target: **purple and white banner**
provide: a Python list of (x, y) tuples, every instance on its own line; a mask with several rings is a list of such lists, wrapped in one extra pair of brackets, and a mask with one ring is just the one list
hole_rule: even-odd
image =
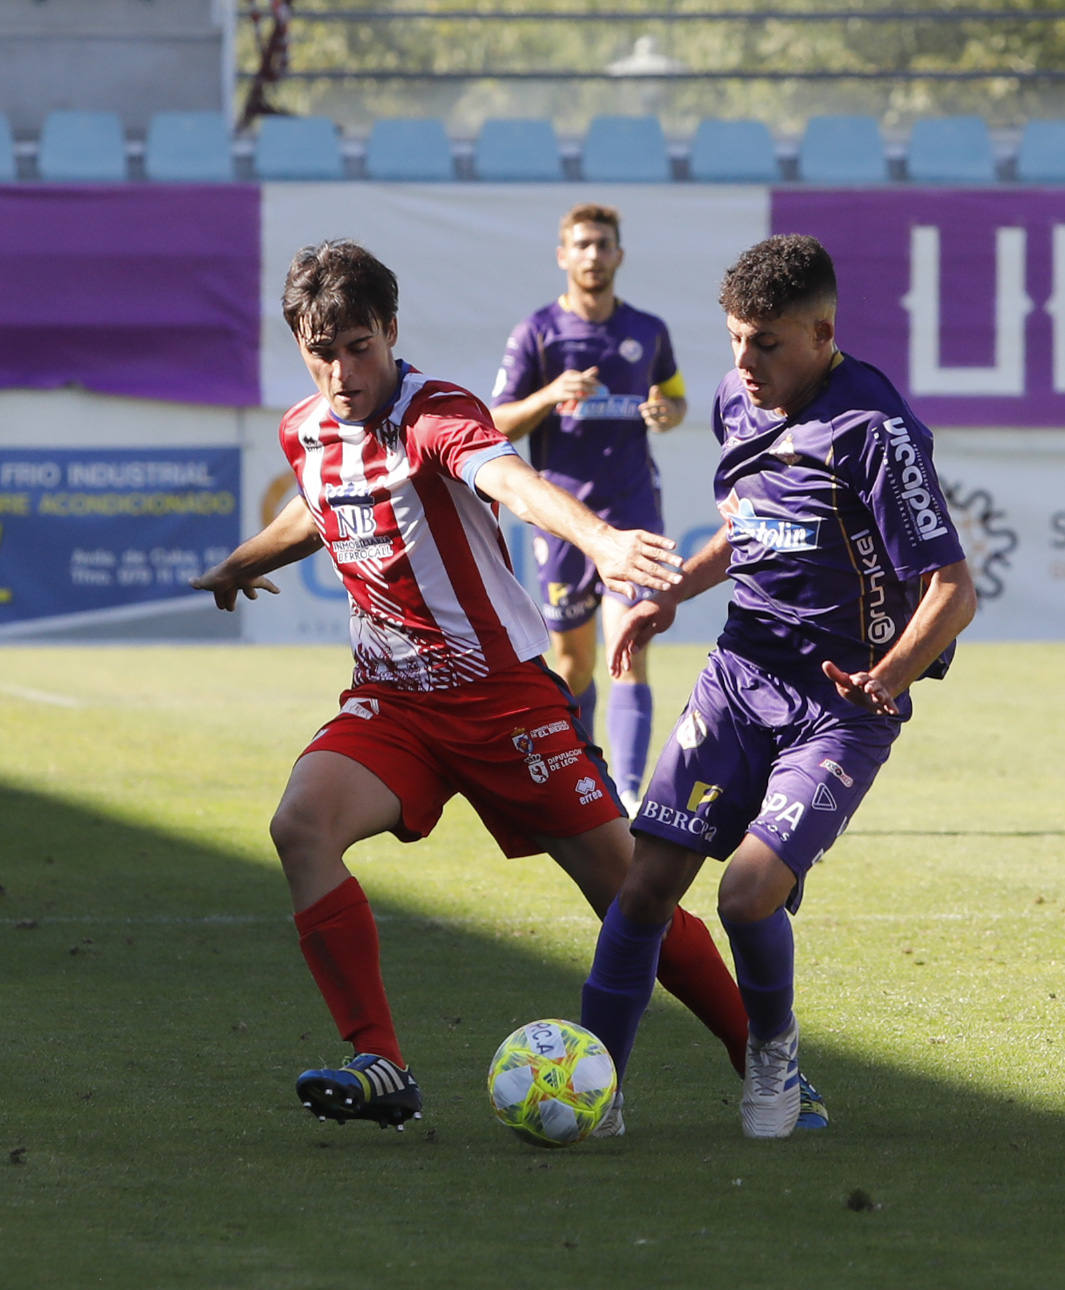
[(253, 406), (259, 403), (260, 236), (258, 187), (248, 185), (180, 186), (131, 184), (115, 186), (0, 185), (0, 387), (49, 389), (71, 385), (102, 392), (189, 403)]
[(918, 415), (932, 426), (1065, 426), (1065, 190), (1010, 188), (960, 191), (900, 188), (851, 191), (774, 190), (771, 205), (772, 232), (808, 232), (823, 241), (836, 263), (840, 292), (839, 327), (841, 348), (883, 369), (908, 398)]

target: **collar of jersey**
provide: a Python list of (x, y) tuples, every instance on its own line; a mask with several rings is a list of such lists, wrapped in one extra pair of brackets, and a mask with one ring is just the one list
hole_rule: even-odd
[(361, 421), (349, 421), (342, 418), (329, 406), (330, 415), (338, 424), (351, 427), (371, 428), (384, 419), (394, 406), (399, 396), (404, 381), (407, 375), (412, 369), (410, 364), (403, 360), (396, 360), (397, 382), (388, 399), (366, 419)]

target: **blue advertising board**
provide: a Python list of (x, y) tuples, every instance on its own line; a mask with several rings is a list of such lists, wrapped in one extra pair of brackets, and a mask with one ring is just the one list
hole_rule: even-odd
[(188, 581), (224, 557), (240, 541), (240, 452), (237, 447), (159, 449), (5, 449), (0, 452), (0, 636), (77, 615), (87, 621), (142, 606), (146, 611), (180, 598), (199, 604), (204, 594), (189, 589)]

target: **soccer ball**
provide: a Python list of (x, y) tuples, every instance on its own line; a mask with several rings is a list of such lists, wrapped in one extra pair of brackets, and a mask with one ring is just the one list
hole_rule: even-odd
[(488, 1073), (488, 1089), (495, 1115), (525, 1141), (544, 1147), (566, 1146), (581, 1141), (593, 1131), (611, 1105), (617, 1088), (616, 1070), (608, 1050), (594, 1034), (579, 1025), (564, 1020), (546, 1019), (525, 1024), (506, 1038), (495, 1052)]

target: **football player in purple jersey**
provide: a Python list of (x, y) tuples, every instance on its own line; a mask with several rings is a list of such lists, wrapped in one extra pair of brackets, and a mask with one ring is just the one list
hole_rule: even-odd
[[(493, 417), (499, 430), (512, 441), (529, 436), (530, 461), (543, 476), (574, 495), (612, 525), (663, 532), (658, 475), (648, 441), (648, 431), (663, 432), (679, 424), (687, 411), (683, 383), (664, 321), (617, 298), (614, 282), (623, 259), (617, 210), (586, 202), (571, 209), (561, 220), (557, 262), (566, 275), (566, 293), (519, 323), (510, 336), (493, 393)], [(572, 544), (538, 529), (533, 544), (538, 567), (542, 607), (550, 632), (556, 667), (579, 700), (584, 727), (593, 734), (596, 694), (594, 677), (597, 643), (597, 612), (601, 606), (604, 637), (609, 651), (628, 601), (605, 590), (593, 564)], [(606, 728), (611, 751), (611, 770), (629, 814), (635, 815), (648, 752), (653, 713), (645, 651), (617, 674), (607, 702)]]
[(633, 606), (620, 626), (611, 665), (621, 671), (651, 637), (671, 626), (677, 603), (731, 577), (734, 585), (727, 621), (655, 768), (635, 821), (635, 862), (605, 919), (583, 998), (583, 1023), (605, 1040), (622, 1074), (653, 982), (662, 928), (707, 856), (726, 862), (717, 897), (749, 1023), (741, 1120), (747, 1137), (787, 1137), (799, 1122), (798, 1029), (794, 1011), (792, 917), (798, 910), (807, 873), (844, 831), (911, 712), (909, 686), (921, 677), (945, 674), (956, 637), (976, 612), (975, 589), (932, 462), (932, 437), (882, 372), (836, 349), (836, 277), (828, 252), (811, 236), (770, 237), (745, 252), (725, 276), (721, 296), (736, 365), (717, 390), (712, 425), (722, 447), (714, 491), (725, 525), (684, 567), (681, 586)]

